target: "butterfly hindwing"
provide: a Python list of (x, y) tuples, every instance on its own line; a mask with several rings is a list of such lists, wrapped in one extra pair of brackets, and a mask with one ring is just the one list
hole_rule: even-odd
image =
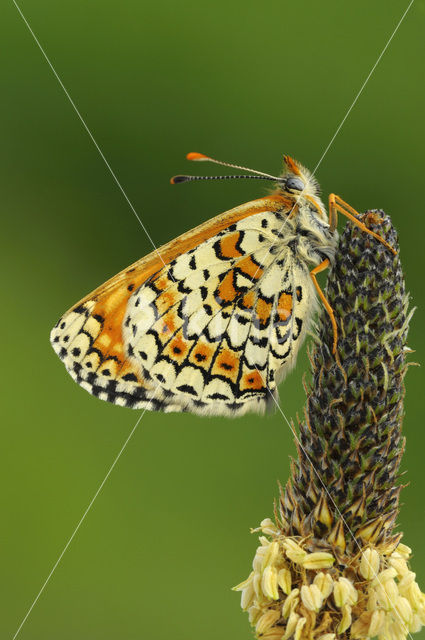
[(230, 415), (264, 410), (276, 388), (278, 373), (289, 367), (299, 346), (302, 319), (307, 314), (311, 280), (288, 248), (276, 246), (276, 237), (285, 219), (288, 207), (283, 198), (269, 197), (244, 205), (224, 214), (171, 242), (114, 277), (65, 314), (52, 331), (52, 344), (73, 378), (87, 390), (102, 399), (129, 407)]

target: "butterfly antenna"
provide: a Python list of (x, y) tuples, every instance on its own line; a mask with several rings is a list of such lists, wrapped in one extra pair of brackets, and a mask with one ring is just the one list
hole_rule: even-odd
[(238, 165), (217, 160), (210, 157), (204, 154), (196, 152), (191, 152), (187, 154), (186, 158), (191, 161), (208, 161), (220, 165), (241, 170), (250, 172), (258, 175), (265, 176), (276, 181), (278, 178), (267, 173), (258, 171), (250, 168)]
[(170, 180), (171, 184), (175, 184), (192, 181), (207, 180), (215, 180), (238, 179), (257, 179), (270, 180), (277, 181), (278, 179), (270, 176), (256, 175), (232, 175), (210, 176), (204, 176), (182, 175), (175, 175)]
[(203, 154), (196, 152), (191, 152), (186, 155), (188, 160), (195, 161), (208, 161), (220, 165), (241, 170), (250, 172), (257, 175), (241, 175), (219, 176), (196, 176), (178, 175), (171, 178), (171, 183), (174, 184), (196, 180), (211, 180), (218, 179), (216, 180), (229, 179), (262, 179), (276, 181), (280, 180), (276, 176), (238, 165), (217, 160)]

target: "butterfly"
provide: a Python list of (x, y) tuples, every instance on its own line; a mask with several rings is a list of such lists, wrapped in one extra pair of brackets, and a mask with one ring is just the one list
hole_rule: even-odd
[(171, 412), (189, 411), (196, 414), (238, 416), (250, 411), (263, 412), (277, 401), (277, 385), (292, 367), (314, 313), (318, 294), (329, 313), (334, 333), (334, 354), (337, 346), (337, 325), (333, 311), (320, 288), (315, 276), (333, 261), (337, 245), (337, 212), (342, 213), (393, 251), (381, 237), (367, 229), (357, 217), (358, 213), (333, 193), (329, 198), (329, 217), (320, 198), (318, 183), (308, 170), (289, 156), (284, 156), (284, 172), (278, 177), (229, 163), (222, 162), (198, 153), (189, 153), (188, 160), (206, 161), (247, 171), (251, 175), (229, 176), (176, 176), (170, 180), (173, 184), (203, 179), (246, 178), (272, 180), (277, 184), (273, 193), (230, 210), (196, 227), (131, 265), (86, 296), (62, 316), (51, 332), (51, 343), (73, 379), (94, 396), (121, 406)]

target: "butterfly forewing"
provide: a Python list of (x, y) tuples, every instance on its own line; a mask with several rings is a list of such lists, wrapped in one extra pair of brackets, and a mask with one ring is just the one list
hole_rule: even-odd
[(99, 398), (129, 407), (157, 409), (165, 411), (189, 411), (202, 414), (231, 415), (264, 410), (276, 388), (277, 381), (292, 364), (301, 341), (301, 330), (311, 307), (311, 286), (306, 265), (298, 263), (288, 244), (280, 245), (278, 235), (292, 204), (284, 198), (273, 196), (243, 205), (224, 214), (171, 242), (127, 269), (88, 296), (61, 318), (52, 333), (52, 344), (72, 376), (79, 384)]

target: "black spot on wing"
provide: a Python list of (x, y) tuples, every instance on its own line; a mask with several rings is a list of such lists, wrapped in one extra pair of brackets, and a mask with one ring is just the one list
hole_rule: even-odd
[(187, 393), (196, 396), (198, 395), (194, 388), (190, 385), (186, 384), (184, 384), (177, 387), (178, 390), (184, 393)]

